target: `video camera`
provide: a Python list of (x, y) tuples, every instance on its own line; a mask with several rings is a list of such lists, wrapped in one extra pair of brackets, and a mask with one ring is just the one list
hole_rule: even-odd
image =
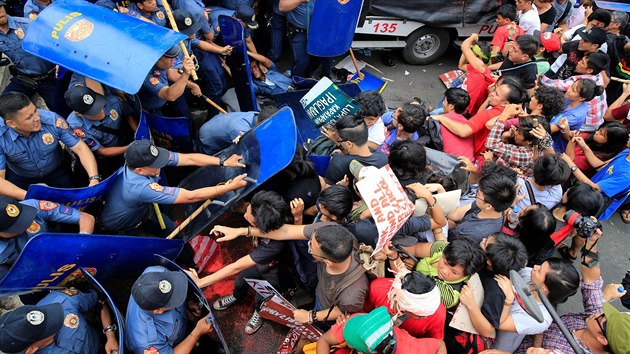
[(584, 238), (588, 238), (592, 236), (594, 232), (598, 229), (602, 230), (602, 224), (598, 221), (596, 221), (589, 217), (585, 217), (581, 215), (577, 212), (573, 210), (568, 210), (564, 217), (564, 221), (568, 224), (572, 226), (576, 232), (577, 236)]

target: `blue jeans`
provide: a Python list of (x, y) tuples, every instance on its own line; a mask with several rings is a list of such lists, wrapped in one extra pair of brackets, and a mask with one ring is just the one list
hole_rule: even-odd
[(293, 65), (291, 71), (291, 76), (299, 76), (303, 77), (307, 75), (307, 71), (309, 67), (310, 57), (307, 51), (307, 36), (306, 32), (297, 32), (292, 34), (289, 39), (293, 55)]
[(272, 13), (270, 24), (270, 44), (269, 53), (268, 57), (272, 62), (277, 63), (281, 58), (283, 42), (285, 34), (286, 26), (286, 17), (279, 15), (275, 13)]

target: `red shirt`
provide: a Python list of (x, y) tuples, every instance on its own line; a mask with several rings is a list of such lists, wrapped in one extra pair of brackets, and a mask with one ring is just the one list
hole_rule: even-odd
[(488, 94), (488, 86), (495, 82), (493, 78), (492, 79), (491, 71), (487, 66), (485, 72), (482, 73), (478, 71), (472, 66), (470, 64), (466, 64), (466, 69), (468, 73), (462, 87), (465, 90), (469, 93), (470, 101), (467, 111), (472, 115), (476, 114), (479, 108), (487, 98)]
[[(443, 152), (458, 156), (465, 156), (473, 160), (474, 139), (473, 136), (462, 138), (454, 134), (446, 128), (440, 130), (443, 142)], [(467, 119), (460, 114), (453, 112), (442, 114), (455, 122), (462, 123), (466, 123)]]
[(620, 121), (630, 130), (630, 120), (628, 116), (630, 109), (630, 103), (624, 103), (624, 104), (618, 107), (611, 110), (612, 115), (615, 120)]
[[(441, 340), (432, 338), (416, 338), (412, 336), (404, 330), (394, 326), (393, 329), (394, 335), (396, 339), (396, 347), (395, 354), (414, 354), (418, 353), (427, 354), (433, 354), (437, 352), (441, 344)], [(343, 331), (345, 326), (345, 322), (341, 325), (335, 324), (331, 327), (331, 331), (336, 341), (340, 343), (346, 342), (343, 336)]]
[[(496, 30), (493, 38), (491, 42), (491, 46), (500, 46), (500, 52), (503, 52), (504, 46), (507, 41), (509, 34), (507, 30), (507, 25), (499, 26)], [(520, 26), (516, 26), (517, 31), (514, 37), (515, 38), (523, 34), (524, 34), (524, 30)]]
[[(442, 339), (444, 338), (444, 329), (446, 318), (446, 309), (441, 303), (435, 314), (419, 319), (408, 319), (402, 323), (400, 327), (410, 334), (411, 336), (420, 338), (423, 337)], [(393, 315), (396, 312), (390, 307), (387, 295), (393, 282), (393, 278), (378, 278), (373, 280), (370, 286), (369, 296), (365, 303), (364, 309), (368, 312), (378, 307), (383, 306), (387, 307), (389, 313)]]
[(473, 130), (474, 144), (474, 156), (479, 156), (482, 152), (486, 150), (486, 146), (485, 146), (487, 138), (490, 134), (490, 130), (485, 127), (486, 122), (495, 117), (499, 116), (503, 112), (503, 107), (493, 107), (477, 114), (470, 118), (465, 124), (469, 126)]

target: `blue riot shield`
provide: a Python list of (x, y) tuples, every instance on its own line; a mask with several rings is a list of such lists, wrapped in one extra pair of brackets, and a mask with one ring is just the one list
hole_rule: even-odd
[(83, 276), (90, 284), (94, 288), (101, 294), (100, 298), (104, 296), (106, 300), (111, 312), (113, 320), (114, 320), (117, 327), (116, 331), (117, 333), (117, 338), (119, 347), (118, 354), (124, 354), (124, 322), (123, 317), (109, 294), (105, 289), (93, 276), (90, 271), (80, 266), (80, 270)]
[(185, 271), (174, 262), (162, 256), (156, 255), (160, 261), (160, 265), (172, 271), (178, 271), (186, 275), (188, 281), (189, 287), (189, 295), (191, 289), (193, 292), (195, 297), (203, 308), (206, 309), (209, 315), (209, 319), (212, 323), (213, 328), (218, 337), (222, 344), (224, 350), (226, 354), (230, 354), (229, 348), (224, 338), (217, 321), (205, 296), (203, 292), (196, 284), (188, 275)]
[(25, 199), (34, 199), (51, 201), (78, 209), (83, 209), (101, 200), (107, 193), (115, 181), (123, 171), (120, 167), (115, 173), (103, 181), (93, 186), (78, 188), (57, 188), (39, 184), (29, 185)]
[(82, 0), (59, 0), (46, 7), (30, 25), (22, 44), (24, 50), (30, 53), (109, 86), (130, 93), (138, 92), (151, 68), (169, 48), (183, 40), (186, 36), (151, 23), (98, 6)]
[(360, 88), (362, 92), (374, 90), (380, 92), (385, 89), (387, 84), (384, 80), (369, 72), (364, 70), (359, 71), (364, 75), (361, 79), (357, 73), (351, 78), (351, 82), (356, 83)]
[(9, 295), (41, 290), (48, 290), (60, 286), (68, 286), (85, 279), (79, 267), (83, 267), (98, 279), (107, 279), (125, 275), (135, 270), (140, 270), (155, 264), (154, 254), (158, 254), (170, 259), (175, 259), (183, 247), (182, 240), (127, 236), (71, 234), (42, 233), (29, 240), (25, 246), (15, 264), (0, 282), (0, 295)]
[(352, 42), (362, 5), (362, 0), (341, 0), (331, 1), (316, 1), (314, 7), (308, 34), (307, 47), (307, 52), (312, 55), (323, 57), (334, 57), (343, 54), (349, 50)]
[(189, 153), (194, 152), (194, 145), (193, 138), (191, 134), (191, 126), (192, 122), (186, 117), (164, 117), (144, 111), (143, 116), (150, 130), (150, 135), (157, 146), (162, 147), (174, 152)]
[[(180, 187), (190, 190), (214, 185), (224, 182), (245, 172), (254, 181), (245, 187), (218, 197), (198, 216), (183, 230), (183, 237), (186, 241), (197, 235), (233, 206), (237, 202), (271, 177), (283, 169), (292, 161), (295, 151), (297, 142), (295, 122), (291, 108), (283, 108), (273, 116), (241, 137), (239, 143), (231, 146), (216, 155), (220, 157), (228, 157), (234, 154), (242, 155), (247, 168), (234, 168), (214, 166), (209, 166), (201, 168), (182, 181)], [(202, 203), (186, 204), (186, 216), (191, 215)]]
[(226, 57), (226, 62), (230, 69), (235, 88), (236, 93), (241, 111), (258, 111), (250, 70), (250, 64), (246, 46), (243, 27), (237, 19), (224, 15), (220, 15), (219, 20), (221, 31), (225, 45), (230, 45), (234, 48), (231, 55)]

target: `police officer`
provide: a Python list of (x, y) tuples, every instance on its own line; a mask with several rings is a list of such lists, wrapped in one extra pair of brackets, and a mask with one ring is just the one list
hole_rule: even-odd
[(147, 140), (139, 140), (130, 144), (125, 154), (126, 166), (121, 177), (116, 180), (106, 198), (106, 202), (100, 217), (101, 225), (110, 232), (133, 234), (139, 229), (151, 234), (161, 236), (166, 236), (175, 229), (175, 225), (166, 215), (161, 214), (166, 226), (164, 230), (159, 227), (158, 219), (151, 207), (151, 203), (166, 204), (173, 204), (192, 203), (212, 198), (243, 187), (248, 183), (244, 181), (245, 173), (222, 185), (213, 186), (191, 190), (175, 187), (165, 187), (158, 183), (161, 168), (168, 166), (202, 166), (217, 165), (229, 167), (245, 167), (240, 161), (241, 156), (233, 155), (226, 159), (197, 153), (189, 154), (174, 153), (162, 148), (157, 147)]
[(162, 115), (192, 117), (185, 102), (182, 97), (179, 103), (170, 108), (164, 109), (167, 102), (174, 102), (181, 98), (188, 84), (188, 80), (194, 67), (193, 59), (190, 57), (183, 59), (180, 76), (169, 86), (167, 72), (173, 65), (181, 50), (179, 45), (174, 45), (158, 60), (148, 74), (138, 94), (143, 108), (151, 113)]
[(128, 7), (128, 11), (127, 14), (134, 17), (141, 18), (141, 17), (149, 20), (160, 26), (165, 27), (167, 24), (166, 12), (162, 4), (162, 0), (132, 0)]
[(49, 5), (52, 3), (52, 0), (27, 0), (24, 5), (24, 11), (25, 16), (32, 20), (36, 18), (39, 14), (42, 11)]
[(315, 1), (301, 0), (279, 0), (279, 10), (286, 13), (287, 21), (287, 34), (291, 47), (294, 59), (291, 71), (291, 75), (296, 76), (306, 76), (309, 65), (310, 57), (307, 51), (307, 31), (306, 33), (307, 22), (310, 18), (307, 19), (307, 13), (312, 14)]
[(7, 0), (0, 0), (0, 51), (9, 57), (13, 64), (9, 69), (13, 77), (9, 85), (5, 88), (4, 92), (20, 92), (25, 94), (31, 98), (36, 92), (43, 98), (46, 104), (50, 109), (54, 109), (56, 88), (55, 65), (31, 54), (26, 53), (22, 48), (22, 41), (29, 26), (30, 20), (23, 18), (18, 18), (7, 15), (5, 7)]
[(50, 186), (64, 188), (73, 188), (69, 175), (69, 171), (62, 163), (62, 150), (58, 142), (63, 142), (71, 151), (77, 154), (83, 167), (87, 171), (89, 178), (89, 185), (95, 185), (101, 180), (94, 157), (88, 146), (70, 129), (65, 119), (50, 111), (37, 109), (27, 96), (21, 93), (11, 92), (0, 95), (0, 116), (4, 118), (6, 124), (0, 127), (0, 178), (4, 178), (22, 189), (27, 189), (30, 184), (45, 183)]
[(126, 315), (126, 343), (133, 353), (140, 354), (176, 353), (183, 354), (190, 353), (201, 336), (212, 331), (212, 326), (207, 321), (207, 317), (199, 320), (191, 333), (186, 336), (186, 314), (185, 303), (188, 287), (186, 275), (180, 272), (171, 272), (162, 266), (148, 267), (132, 286), (131, 292)]
[[(86, 319), (85, 313), (99, 305), (98, 294), (93, 290), (86, 292), (81, 292), (74, 288), (69, 288), (61, 291), (54, 291), (50, 293), (35, 305), (25, 305), (3, 315), (0, 319), (0, 351), (7, 353), (14, 353), (18, 352), (52, 354), (94, 354), (98, 352), (99, 346), (99, 336), (97, 330)], [(101, 302), (102, 307), (100, 311), (100, 317), (103, 332), (107, 339), (105, 349), (107, 354), (117, 353), (119, 346), (115, 332), (117, 328), (112, 321), (109, 308)]]
[(50, 221), (71, 224), (78, 224), (80, 233), (92, 233), (94, 228), (94, 216), (84, 213), (76, 209), (48, 201), (30, 199), (19, 202), (12, 198), (0, 195), (0, 278), (4, 276), (15, 262), (28, 240), (40, 233), (48, 231), (46, 222)]
[[(74, 112), (69, 115), (67, 121), (73, 132), (85, 142), (96, 156), (99, 170), (104, 177), (108, 176), (124, 163), (122, 157), (126, 149), (131, 136), (131, 131), (123, 121), (127, 119), (131, 113), (131, 108), (117, 96), (113, 95), (104, 96), (85, 86), (73, 86), (64, 95), (67, 104)], [(121, 159), (105, 159), (111, 157), (118, 157)]]

